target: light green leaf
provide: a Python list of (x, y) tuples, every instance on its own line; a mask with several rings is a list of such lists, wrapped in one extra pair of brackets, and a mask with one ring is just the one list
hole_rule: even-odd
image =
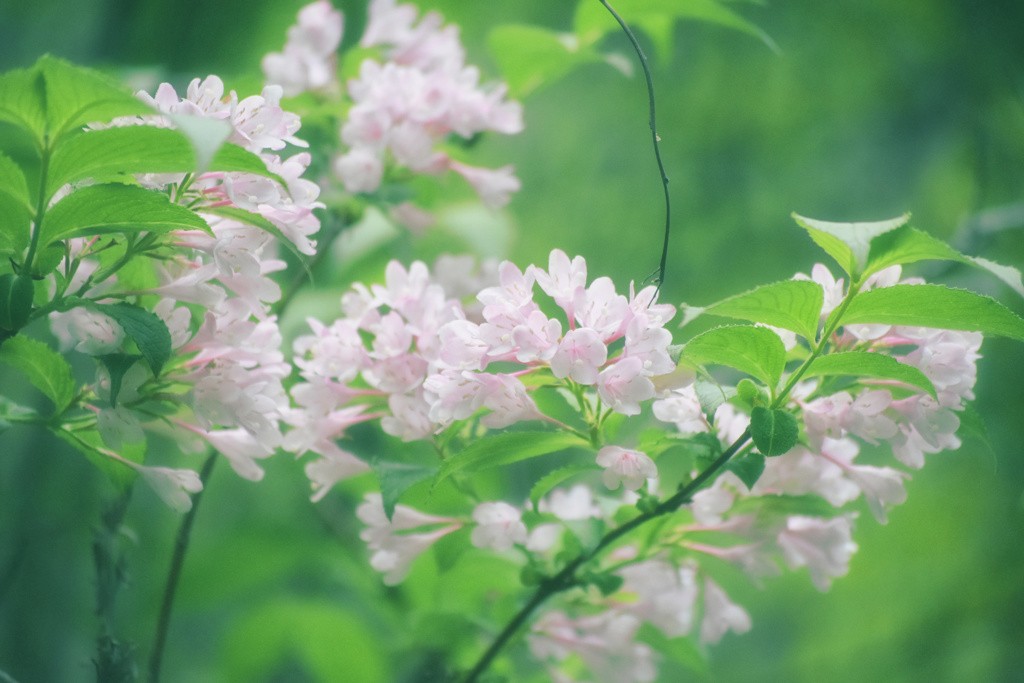
[(803, 280), (789, 280), (766, 285), (700, 309), (687, 308), (683, 324), (687, 323), (699, 314), (708, 314), (761, 323), (796, 332), (812, 342), (815, 338), (824, 298), (822, 287), (815, 282)]
[(721, 405), (737, 394), (736, 387), (723, 387), (717, 384), (703, 380), (697, 380), (694, 385), (694, 389), (703, 412), (709, 423), (713, 423), (715, 414)]
[(857, 352), (844, 352), (820, 356), (813, 361), (804, 374), (804, 378), (833, 375), (844, 375), (867, 378), (899, 381), (921, 389), (936, 398), (935, 388), (932, 383), (918, 368), (900, 362), (889, 356), (877, 353)]
[(96, 71), (74, 65), (46, 54), (37, 63), (45, 81), (46, 105), (46, 118), (51, 139), (55, 141), (63, 134), (79, 126), (93, 122), (107, 122), (118, 116), (153, 114), (152, 109), (137, 99), (129, 89), (116, 81)]
[(8, 193), (0, 192), (0, 260), (6, 261), (9, 256), (14, 257), (16, 261), (21, 261), (23, 253), (30, 243), (31, 211), (22, 203), (16, 200)]
[(568, 479), (579, 474), (590, 471), (602, 469), (594, 462), (571, 465), (557, 469), (547, 474), (539, 480), (532, 488), (530, 492), (529, 498), (535, 509), (541, 499), (546, 495), (556, 486)]
[(250, 173), (270, 178), (287, 188), (287, 183), (284, 178), (268, 170), (264, 161), (257, 155), (233, 143), (224, 143), (216, 152), (210, 162), (209, 171), (214, 172), (239, 172)]
[(44, 246), (69, 238), (97, 234), (139, 232), (143, 231), (161, 233), (176, 230), (201, 230), (210, 234), (210, 228), (202, 218), (187, 208), (173, 203), (163, 194), (138, 187), (116, 184), (104, 184), (84, 187), (74, 192), (54, 205), (45, 215), (42, 222), (40, 244)]
[(111, 317), (124, 329), (125, 333), (136, 345), (156, 376), (158, 376), (162, 367), (170, 357), (172, 346), (172, 339), (165, 322), (154, 313), (135, 305), (123, 302), (114, 304), (92, 304), (91, 308)]
[(751, 436), (758, 450), (765, 456), (772, 457), (784, 454), (790, 450), (796, 445), (799, 435), (799, 428), (796, 418), (790, 413), (784, 410), (755, 407), (751, 412), (751, 421), (750, 426)]
[(196, 163), (194, 170), (198, 175), (206, 172), (215, 156), (234, 131), (233, 126), (228, 121), (217, 119), (173, 114), (169, 116), (177, 129), (189, 140), (195, 155)]
[(5, 154), (0, 153), (0, 193), (4, 193), (17, 203), (23, 205), (29, 212), (33, 211), (27, 184), (24, 174), (18, 164)]
[(1020, 271), (1014, 268), (998, 264), (983, 258), (964, 255), (945, 243), (924, 232), (909, 226), (905, 226), (882, 235), (872, 241), (869, 261), (865, 274), (870, 274), (890, 266), (908, 264), (925, 260), (939, 260), (954, 261), (976, 266), (986, 270), (1004, 282), (1020, 295), (1024, 297), (1024, 287)]
[(866, 269), (872, 240), (876, 237), (904, 225), (910, 219), (910, 213), (896, 218), (877, 222), (835, 223), (802, 217), (794, 213), (793, 217), (800, 226), (807, 230), (813, 240), (835, 259), (846, 272), (853, 277), (860, 276)]
[(839, 322), (843, 325), (869, 323), (914, 326), (942, 329), (980, 332), (987, 335), (1003, 336), (1024, 342), (1024, 320), (992, 298), (965, 290), (954, 289), (932, 284), (898, 285), (876, 289), (856, 295)]
[(217, 206), (215, 207), (200, 207), (199, 211), (204, 214), (218, 216), (231, 219), (244, 224), (260, 228), (277, 238), (279, 244), (288, 249), (305, 268), (308, 276), (313, 278), (307, 262), (307, 256), (301, 253), (290, 239), (286, 237), (279, 227), (260, 214), (236, 207), (228, 206)]
[(70, 366), (63, 356), (59, 354), (44, 343), (20, 334), (7, 339), (0, 347), (0, 360), (24, 373), (32, 384), (51, 400), (55, 406), (55, 411), (58, 415), (66, 409), (74, 398), (76, 386)]
[(508, 432), (488, 436), (479, 439), (460, 452), (444, 461), (434, 483), (435, 486), (457, 471), (473, 472), (492, 467), (509, 464), (575, 447), (587, 447), (590, 443), (575, 434), (563, 432)]
[(63, 185), (84, 179), (122, 174), (161, 173), (185, 173), (196, 169), (196, 158), (187, 140), (179, 131), (142, 125), (90, 131), (67, 137), (55, 148), (51, 160), (47, 180), (47, 197), (51, 196)]
[(602, 61), (602, 57), (591, 49), (579, 46), (577, 38), (570, 34), (561, 34), (539, 26), (517, 25), (500, 25), (491, 31), (488, 37), (490, 50), (509, 89), (510, 95), (515, 98), (522, 98), (543, 87), (552, 84), (581, 64)]
[[(119, 491), (126, 491), (136, 479), (137, 471), (131, 467), (112, 458), (101, 450), (107, 448), (96, 429), (76, 430), (73, 434), (65, 428), (53, 430), (55, 434), (86, 455), (90, 462), (108, 477)], [(127, 460), (139, 464), (144, 463), (147, 450), (147, 441), (144, 439), (138, 442), (122, 444), (117, 454)]]
[(29, 69), (13, 70), (0, 75), (0, 120), (11, 122), (31, 133), (37, 149), (42, 149), (46, 128), (45, 87), (42, 75), (36, 66)]
[(0, 435), (12, 426), (12, 423), (26, 423), (37, 422), (41, 420), (41, 416), (34, 410), (20, 405), (3, 396), (0, 396)]
[(777, 385), (785, 364), (786, 353), (783, 343), (776, 333), (766, 328), (751, 326), (728, 326), (712, 329), (690, 340), (683, 349), (683, 357), (698, 365), (722, 365), (736, 369), (755, 377), (774, 390)]

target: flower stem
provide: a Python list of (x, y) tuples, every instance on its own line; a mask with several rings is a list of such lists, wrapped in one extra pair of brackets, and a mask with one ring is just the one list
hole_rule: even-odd
[(174, 551), (167, 580), (153, 644), (150, 655), (149, 664), (148, 683), (159, 683), (164, 648), (166, 641), (176, 592), (190, 540), (190, 533), (201, 501), (218, 455), (216, 451), (211, 450), (200, 473), (203, 489), (194, 494), (191, 508), (183, 518), (176, 537)]
[(576, 571), (620, 538), (649, 521), (676, 511), (681, 506), (689, 502), (694, 494), (732, 458), (750, 439), (750, 430), (747, 429), (709, 466), (676, 493), (648, 512), (641, 514), (622, 525), (606, 533), (592, 549), (584, 551), (570, 562), (557, 574), (543, 581), (527, 604), (513, 617), (467, 675), (462, 679), (462, 683), (474, 683), (537, 608), (553, 595), (580, 585)]

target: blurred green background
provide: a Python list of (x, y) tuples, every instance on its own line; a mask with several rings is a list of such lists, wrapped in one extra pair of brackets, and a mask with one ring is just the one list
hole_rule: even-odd
[[(1024, 258), (1024, 3), (957, 0), (836, 0), (822, 4), (779, 0), (771, 4), (728, 3), (773, 38), (779, 53), (749, 35), (694, 21), (678, 24), (671, 56), (652, 56), (659, 120), (675, 215), (664, 300), (699, 305), (809, 269), (824, 256), (789, 217), (791, 212), (829, 220), (879, 220), (912, 210), (914, 224), (968, 252), (1021, 268)], [(991, 447), (970, 439), (959, 452), (934, 455), (908, 485), (909, 499), (882, 527), (863, 511), (850, 573), (820, 595), (801, 570), (732, 595), (752, 613), (754, 629), (711, 649), (708, 681), (1024, 681), (1024, 400), (1024, 350), (1019, 344), (987, 339), (979, 371), (977, 409), (986, 419)], [(242, 481), (220, 462), (198, 519), (168, 648), (165, 681), (373, 681), (432, 667), (429, 654), (412, 663), (392, 660), (407, 643), (368, 638), (365, 620), (381, 632), (401, 632), (403, 595), (346, 568), (362, 562), (338, 542), (359, 533), (351, 512), (358, 485), (311, 506), (301, 465), (278, 455), (261, 484)], [(509, 255), (520, 264), (545, 262), (551, 247), (586, 256), (592, 276), (611, 275), (620, 286), (644, 279), (658, 263), (663, 215), (660, 184), (651, 153), (643, 79), (626, 77), (606, 65), (589, 65), (525, 100), (526, 131), (512, 139), (486, 138), (469, 153), (481, 165), (515, 164), (524, 187), (507, 210), (515, 229)], [(92, 537), (108, 489), (92, 466), (47, 435), (14, 428), (0, 437), (0, 668), (22, 683), (91, 680), (95, 633)], [(43, 51), (103, 68), (136, 67), (131, 78), (185, 82), (215, 72), (231, 87), (256, 81), (261, 54), (280, 49), (301, 2), (278, 0), (165, 1), (97, 0), (0, 1), (0, 69), (29, 66)], [(119, 597), (118, 633), (146, 652), (177, 520), (149, 491), (139, 488), (126, 519), (129, 584)], [(426, 3), (460, 25), (472, 61), (497, 76), (485, 39), (493, 26), (516, 21), (569, 30), (576, 2), (448, 0)], [(960, 268), (921, 268), (919, 274), (992, 294), (1022, 314), (1024, 303), (997, 281)], [(351, 42), (366, 14), (362, 2), (343, 2)], [(410, 637), (443, 639), (452, 623), (417, 625)], [(624, 37), (605, 44), (633, 59)]]

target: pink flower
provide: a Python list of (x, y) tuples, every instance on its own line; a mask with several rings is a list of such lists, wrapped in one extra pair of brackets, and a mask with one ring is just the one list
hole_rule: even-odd
[(646, 480), (657, 477), (657, 468), (653, 461), (645, 454), (636, 450), (629, 450), (616, 446), (605, 446), (598, 452), (596, 460), (597, 464), (605, 469), (603, 480), (606, 487), (610, 489), (616, 489), (621, 482), (625, 489), (636, 490), (640, 488)]
[(474, 189), (485, 206), (491, 209), (501, 208), (509, 203), (512, 193), (518, 192), (521, 188), (521, 183), (514, 173), (514, 167), (510, 165), (497, 169), (488, 169), (469, 166), (455, 161), (449, 161), (450, 168), (460, 174)]
[(641, 412), (640, 403), (654, 398), (655, 392), (653, 382), (642, 374), (643, 362), (638, 357), (625, 357), (601, 371), (597, 379), (598, 392), (602, 400), (615, 411), (624, 415), (636, 415)]
[[(366, 541), (370, 550), (374, 551), (370, 562), (374, 569), (385, 573), (384, 584), (395, 585), (403, 580), (409, 571), (412, 561), (444, 535), (456, 530), (461, 526), (457, 520), (425, 514), (403, 505), (396, 505), (391, 520), (386, 517), (380, 493), (367, 493), (364, 502), (357, 508), (356, 515), (368, 526), (359, 535)], [(408, 533), (420, 527), (447, 524), (435, 531)]]
[(741, 607), (730, 601), (723, 589), (709, 577), (704, 578), (704, 614), (701, 626), (700, 638), (702, 643), (716, 644), (727, 631), (731, 630), (738, 634), (748, 632), (752, 626), (749, 614)]
[(785, 529), (778, 534), (776, 540), (783, 552), (784, 558), (791, 569), (807, 565), (813, 584), (824, 593), (830, 586), (832, 578), (843, 576), (847, 573), (850, 558), (857, 549), (857, 544), (851, 540), (852, 524), (850, 516), (841, 516), (826, 520), (820, 518), (795, 515), (788, 517)]
[(480, 548), (489, 548), (497, 552), (505, 551), (511, 549), (514, 544), (525, 544), (527, 537), (526, 525), (521, 520), (521, 514), (518, 509), (503, 501), (480, 503), (473, 512), (473, 519), (477, 524), (471, 535), (471, 541), (474, 546)]
[(591, 385), (597, 381), (599, 369), (607, 361), (607, 348), (597, 332), (588, 328), (579, 328), (566, 332), (550, 362), (553, 374), (560, 379), (567, 377), (580, 384)]
[(335, 53), (340, 43), (343, 29), (343, 18), (341, 13), (334, 9), (328, 0), (319, 0), (302, 8), (298, 14), (298, 23), (288, 29), (287, 40), (282, 53), (269, 53), (262, 59), (262, 67), (268, 82), (280, 85), (286, 97), (291, 97), (307, 90), (323, 88), (333, 82), (335, 66)]

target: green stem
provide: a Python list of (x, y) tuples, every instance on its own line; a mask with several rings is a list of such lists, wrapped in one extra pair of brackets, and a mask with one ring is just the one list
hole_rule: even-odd
[(748, 428), (744, 433), (709, 466), (690, 482), (673, 495), (648, 512), (642, 514), (608, 532), (591, 550), (583, 552), (569, 563), (557, 574), (543, 581), (527, 604), (514, 616), (462, 681), (462, 683), (474, 683), (527, 620), (534, 611), (550, 597), (579, 585), (579, 580), (576, 576), (577, 570), (626, 534), (652, 520), (674, 512), (682, 505), (689, 502), (694, 494), (732, 458), (750, 439), (750, 432)]
[(649, 100), (649, 122), (655, 155), (662, 181), (665, 204), (665, 226), (662, 252), (658, 270), (657, 285), (659, 289), (664, 282), (666, 269), (671, 221), (670, 198), (668, 187), (669, 181), (660, 152), (660, 139), (656, 130), (655, 101), (653, 82), (647, 59), (631, 29), (606, 0), (600, 0), (602, 4), (612, 15), (626, 34), (638, 56), (645, 76)]
[(163, 652), (167, 637), (173, 605), (185, 558), (189, 545), (191, 529), (203, 495), (205, 491), (218, 455), (216, 451), (211, 451), (201, 470), (200, 477), (204, 488), (194, 495), (191, 509), (186, 514), (177, 533), (174, 550), (157, 625), (156, 633), (150, 655), (148, 681), (152, 683), (159, 683)]
[(42, 148), (40, 152), (41, 158), (39, 190), (30, 243), (24, 266), (31, 273), (33, 262), (39, 247), (41, 232), (41, 226), (47, 203), (46, 193), (48, 169), (51, 152), (48, 139), (44, 139)]

